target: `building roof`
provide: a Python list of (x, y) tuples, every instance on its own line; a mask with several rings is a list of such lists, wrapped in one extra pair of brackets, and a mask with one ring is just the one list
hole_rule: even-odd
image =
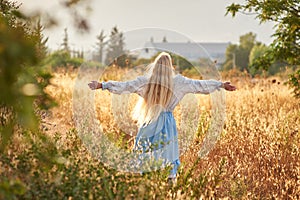
[(153, 56), (158, 52), (163, 51), (174, 53), (181, 56), (186, 59), (192, 61), (196, 61), (202, 58), (209, 58), (214, 60), (218, 60), (219, 64), (225, 61), (225, 55), (226, 49), (230, 43), (203, 43), (181, 42), (183, 43), (175, 42), (162, 42), (158, 43), (154, 42), (147, 42), (144, 47), (139, 57), (147, 58), (151, 58)]

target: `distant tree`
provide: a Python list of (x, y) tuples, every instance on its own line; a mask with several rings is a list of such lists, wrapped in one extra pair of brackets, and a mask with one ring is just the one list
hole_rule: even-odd
[(268, 51), (268, 47), (264, 44), (258, 44), (254, 45), (250, 52), (249, 59), (249, 65), (252, 65), (257, 58), (261, 56), (267, 51)]
[(64, 36), (63, 41), (61, 45), (63, 50), (67, 52), (70, 52), (69, 42), (67, 28), (65, 28), (64, 31)]
[(150, 37), (150, 42), (153, 43), (154, 43), (154, 38), (152, 37)]
[(106, 42), (104, 42), (104, 41), (106, 37), (104, 34), (104, 32), (102, 29), (99, 35), (98, 34), (96, 38), (97, 38), (96, 48), (97, 48), (98, 53), (97, 58), (98, 56), (98, 60), (101, 64), (103, 61), (103, 51), (106, 44)]
[(240, 36), (239, 44), (240, 42), (240, 48), (244, 49), (250, 52), (253, 47), (256, 43), (256, 34), (255, 34), (251, 32), (247, 33), (247, 34)]
[(35, 37), (36, 43), (37, 54), (40, 59), (45, 58), (48, 53), (48, 49), (46, 45), (48, 38), (45, 38), (43, 34), (42, 33), (44, 30), (44, 28), (41, 23), (40, 19), (39, 18), (36, 24), (36, 25), (33, 30), (33, 37)]
[(227, 48), (225, 53), (226, 59), (225, 63), (223, 64), (223, 68), (224, 70), (228, 70), (233, 68), (237, 68), (241, 71), (247, 70), (249, 73), (249, 57), (251, 50), (256, 43), (257, 45), (256, 39), (256, 35), (251, 32), (244, 35), (240, 36), (239, 45), (234, 44), (230, 44)]
[(125, 57), (121, 55), (125, 55), (126, 51), (125, 53), (124, 45), (125, 45), (123, 33), (119, 31), (117, 27), (116, 26), (112, 28), (110, 36), (108, 43), (107, 53), (106, 55), (105, 64), (110, 65), (115, 64), (121, 66), (126, 66)]
[(269, 47), (263, 44), (256, 44), (252, 49), (249, 56), (249, 60), (250, 72), (251, 75), (260, 74), (264, 71), (268, 74), (266, 75), (274, 75), (284, 70), (286, 65), (286, 63), (278, 61), (275, 62), (271, 64), (271, 66), (267, 69), (265, 69), (253, 67), (258, 58), (259, 58), (264, 55), (268, 50), (269, 52)]
[[(259, 56), (253, 64), (254, 67), (259, 68), (267, 69), (274, 63), (278, 61), (284, 62), (290, 65), (295, 66), (300, 65), (300, 7), (299, 0), (246, 0), (244, 4), (239, 4), (233, 3), (227, 7), (227, 12), (226, 14), (230, 13), (234, 18), (237, 12), (254, 14), (258, 20), (262, 23), (267, 22), (272, 22), (275, 24), (274, 28), (273, 41), (270, 46), (269, 50), (265, 52), (263, 56)], [(295, 84), (291, 84), (292, 87), (298, 87), (297, 85), (300, 81), (300, 77), (296, 75), (300, 73), (300, 68), (296, 73), (290, 77), (290, 83), (296, 80)], [(295, 89), (296, 91), (300, 91), (300, 87)]]
[[(262, 44), (258, 44), (254, 45), (250, 52), (249, 59), (249, 64), (250, 66), (253, 65), (253, 64), (257, 58), (263, 55), (268, 49), (268, 47), (266, 45)], [(252, 67), (251, 69), (250, 67), (250, 74), (253, 75), (260, 73), (261, 73), (261, 69), (257, 69)]]
[(83, 59), (84, 57), (84, 50), (82, 48), (79, 54), (79, 58)]
[(163, 43), (167, 43), (168, 42), (166, 36), (164, 36), (162, 41)]
[(225, 63), (224, 63), (222, 68), (224, 69), (222, 70), (229, 70), (235, 68), (236, 68), (236, 56), (238, 49), (238, 45), (234, 44), (229, 44), (227, 48), (225, 54), (226, 59)]
[(238, 68), (242, 71), (246, 70), (249, 71), (249, 58), (250, 52), (253, 47), (256, 43), (256, 35), (251, 32), (241, 36), (240, 35), (239, 46), (236, 56), (236, 65), (240, 67)]
[[(76, 68), (81, 66), (81, 65), (84, 61), (82, 57), (80, 55), (84, 53), (79, 51), (73, 51), (73, 52), (74, 56), (70, 56), (72, 55), (70, 53), (65, 51), (66, 50), (59, 50), (51, 53), (47, 58), (45, 62), (52, 67), (53, 70), (55, 70), (62, 67), (71, 67)], [(77, 53), (75, 54), (74, 54), (75, 52)]]

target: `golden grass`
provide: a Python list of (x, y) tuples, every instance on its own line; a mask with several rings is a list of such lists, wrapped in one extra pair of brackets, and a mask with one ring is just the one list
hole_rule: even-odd
[[(299, 100), (293, 98), (291, 92), (281, 80), (263, 79), (251, 80), (247, 78), (234, 78), (230, 81), (237, 86), (238, 90), (234, 92), (226, 92), (226, 121), (222, 134), (214, 148), (207, 157), (199, 161), (193, 174), (191, 183), (199, 181), (203, 172), (212, 173), (218, 170), (219, 163), (225, 159), (224, 167), (220, 173), (220, 178), (208, 196), (219, 198), (251, 199), (256, 198), (296, 199), (300, 198), (300, 137), (299, 133), (300, 119), (300, 107)], [(55, 73), (53, 80), (54, 86), (50, 86), (47, 90), (59, 104), (45, 120), (49, 126), (47, 131), (50, 135), (56, 132), (65, 133), (74, 126), (72, 118), (72, 93), (77, 72)], [(113, 116), (112, 103), (112, 94), (106, 91), (97, 91), (95, 100), (97, 117), (100, 122), (105, 133), (118, 137), (124, 132), (135, 133), (137, 128), (128, 116), (120, 116), (124, 122), (120, 128), (119, 121)], [(197, 153), (201, 147), (203, 135), (200, 134), (186, 152), (180, 157), (185, 168), (191, 167), (196, 159)], [(199, 110), (202, 115), (202, 132), (209, 124), (211, 106), (209, 96), (197, 95), (199, 103)], [(128, 108), (132, 108), (136, 98), (132, 96)], [(180, 107), (175, 110), (176, 119), (180, 118)], [(134, 136), (126, 135), (123, 139), (132, 141)], [(181, 196), (179, 192), (176, 198), (183, 198), (187, 196)]]

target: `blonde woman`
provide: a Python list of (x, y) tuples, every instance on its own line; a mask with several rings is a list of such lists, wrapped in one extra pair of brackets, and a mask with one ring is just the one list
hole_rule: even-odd
[(172, 112), (181, 99), (188, 93), (196, 93), (209, 94), (216, 90), (223, 88), (229, 91), (233, 91), (237, 89), (228, 82), (222, 82), (214, 80), (196, 80), (187, 78), (179, 74), (176, 75), (173, 67), (171, 57), (168, 53), (163, 52), (158, 55), (153, 63), (149, 75), (142, 76), (138, 77), (134, 80), (123, 82), (111, 81), (105, 82), (91, 81), (88, 85), (93, 90), (99, 89), (106, 90), (116, 94), (129, 93), (136, 93), (141, 97), (142, 97), (135, 107), (133, 116), (137, 121), (140, 128), (136, 137), (134, 148), (134, 151), (149, 155), (156, 160), (163, 160), (163, 164), (171, 164), (172, 166), (169, 177), (169, 179), (175, 179), (176, 177), (177, 170), (180, 164), (179, 157), (178, 137), (176, 123)]

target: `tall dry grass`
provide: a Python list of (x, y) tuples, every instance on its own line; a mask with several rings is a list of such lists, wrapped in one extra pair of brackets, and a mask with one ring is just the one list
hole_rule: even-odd
[[(242, 199), (300, 199), (300, 137), (299, 133), (300, 119), (300, 107), (299, 100), (293, 98), (291, 92), (283, 82), (277, 78), (251, 80), (247, 77), (241, 78), (232, 78), (231, 82), (237, 86), (238, 90), (234, 92), (226, 92), (226, 121), (223, 132), (214, 148), (205, 159), (197, 160), (197, 153), (201, 147), (202, 140), (211, 120), (210, 110), (211, 106), (209, 96), (198, 95), (200, 118), (195, 134), (197, 135), (190, 147), (181, 157), (182, 163), (177, 185), (165, 193), (168, 198), (184, 199), (197, 198), (219, 198)], [(43, 121), (49, 135), (59, 132), (63, 135), (70, 129), (74, 128), (72, 117), (72, 93), (76, 76), (76, 71), (65, 73), (55, 73), (53, 80), (54, 86), (49, 87), (48, 91), (56, 100), (59, 104)], [(112, 107), (112, 94), (106, 91), (97, 91), (95, 101), (97, 117), (105, 133), (120, 141), (123, 147), (130, 148), (137, 128), (129, 116), (120, 116), (124, 122), (121, 126)], [(178, 107), (175, 111), (175, 115), (178, 121), (182, 113)], [(110, 72), (103, 75), (103, 79), (114, 79)], [(136, 98), (132, 96), (128, 108), (132, 108)], [(62, 136), (61, 145), (62, 145), (67, 137)], [(193, 167), (192, 174), (186, 172)], [(120, 74), (123, 70), (119, 70), (115, 77)], [(121, 110), (123, 105), (118, 105)], [(125, 135), (126, 132), (133, 135)]]

